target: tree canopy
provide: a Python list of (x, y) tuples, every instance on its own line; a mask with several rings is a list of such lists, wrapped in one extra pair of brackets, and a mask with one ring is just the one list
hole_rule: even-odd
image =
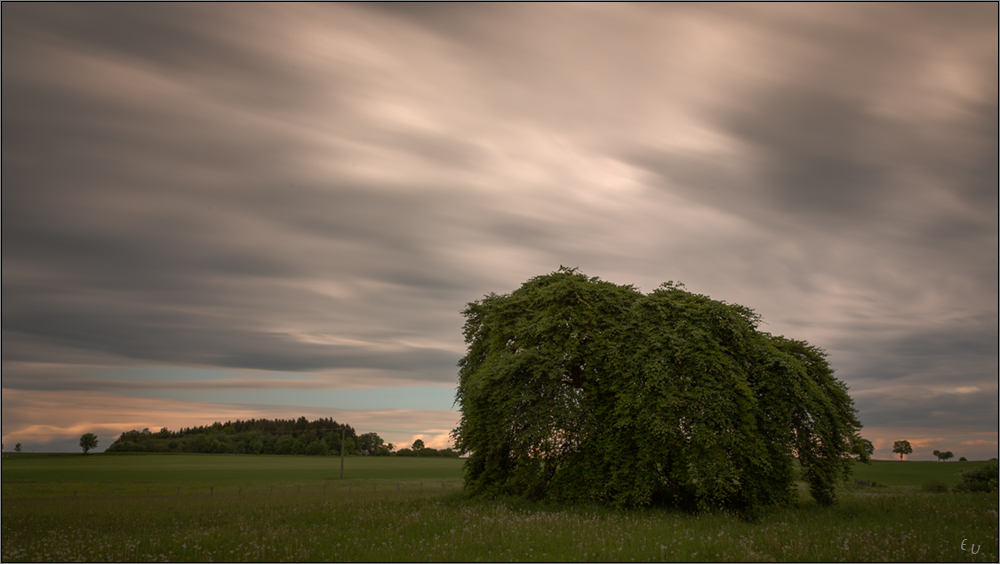
[[(356, 431), (350, 425), (342, 424), (330, 418), (320, 418), (311, 422), (303, 416), (296, 419), (257, 419), (216, 422), (211, 425), (180, 429), (176, 432), (163, 427), (157, 432), (146, 429), (123, 432), (105, 452), (183, 452), (200, 453), (289, 454), (324, 455), (331, 453), (340, 454), (342, 445), (347, 454), (358, 454)], [(344, 445), (340, 442), (343, 434), (345, 438)]]
[(946, 461), (954, 457), (954, 454), (950, 451), (944, 451), (944, 452), (937, 450), (933, 450), (933, 454), (937, 457), (938, 461)]
[(899, 454), (901, 460), (903, 460), (904, 455), (910, 455), (913, 451), (912, 447), (908, 440), (898, 440), (894, 442), (892, 453)]
[(489, 294), (464, 309), (467, 355), (461, 359), (457, 400), (463, 416), (453, 435), (458, 451), (469, 454), (465, 477), (466, 490), (475, 495), (514, 495), (546, 500), (596, 502), (631, 507), (662, 503), (701, 509), (713, 507), (743, 509), (789, 502), (794, 496), (794, 457), (798, 457), (814, 497), (822, 504), (834, 503), (834, 484), (849, 473), (852, 455), (867, 458), (853, 404), (845, 385), (835, 378), (821, 348), (759, 331), (760, 317), (749, 308), (710, 299), (669, 282), (645, 296), (631, 285), (616, 285), (562, 266), (559, 271), (530, 279), (511, 294)]
[(998, 490), (998, 462), (994, 459), (985, 465), (965, 473), (962, 477), (961, 482), (955, 487), (954, 491), (959, 492), (974, 492), (993, 493)]
[(91, 450), (95, 449), (98, 444), (98, 438), (95, 434), (91, 433), (84, 433), (79, 440), (79, 444), (83, 451), (84, 456)]
[(376, 433), (370, 432), (359, 436), (357, 440), (359, 452), (364, 455), (379, 456), (388, 456), (391, 452), (389, 446), (385, 444), (383, 439)]

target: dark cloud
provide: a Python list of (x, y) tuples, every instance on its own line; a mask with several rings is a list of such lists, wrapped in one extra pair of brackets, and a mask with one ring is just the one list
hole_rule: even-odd
[(995, 388), (963, 393), (941, 393), (916, 397), (908, 397), (895, 394), (866, 394), (856, 399), (855, 404), (859, 411), (863, 425), (870, 427), (884, 427), (930, 429), (937, 429), (943, 434), (975, 433), (989, 428), (998, 415), (996, 397), (998, 389)]
[(237, 15), (210, 5), (192, 6), (180, 9), (151, 4), (118, 7), (97, 5), (86, 7), (62, 6), (22, 6), (9, 9), (5, 18), (5, 36), (9, 30), (18, 40), (26, 34), (38, 43), (117, 63), (132, 65), (185, 81), (204, 89), (203, 94), (224, 96), (232, 103), (252, 104), (259, 109), (274, 110), (317, 100), (319, 83), (307, 73), (299, 72), (283, 58), (275, 45), (254, 39), (270, 36), (281, 23), (281, 15), (263, 6), (249, 7)]
[[(139, 361), (284, 371), (302, 371), (344, 368), (368, 368), (411, 372), (421, 375), (430, 368), (449, 375), (459, 358), (453, 351), (420, 348), (397, 350), (380, 350), (367, 347), (304, 343), (279, 333), (254, 332), (218, 326), (210, 318), (201, 323), (199, 317), (190, 315), (157, 315), (146, 311), (136, 316), (112, 313), (83, 315), (62, 312), (51, 314), (37, 312), (29, 318), (12, 317), (9, 321), (10, 332), (24, 338), (43, 342), (53, 347), (103, 352), (114, 357)], [(16, 349), (4, 354), (4, 360), (24, 361), (33, 359), (21, 357)], [(14, 345), (19, 339), (12, 335), (11, 341)]]
[(845, 100), (833, 99), (820, 93), (780, 92), (773, 95), (760, 106), (738, 117), (736, 122), (727, 129), (737, 135), (743, 143), (753, 147), (754, 156), (760, 160), (760, 177), (756, 180), (763, 186), (762, 199), (782, 213), (802, 215), (810, 218), (834, 216), (838, 221), (865, 212), (879, 202), (879, 191), (884, 177), (876, 155), (865, 154), (864, 142), (868, 137), (863, 128), (874, 126), (872, 117), (865, 115), (857, 105)]
[(846, 335), (832, 344), (832, 350), (839, 354), (848, 354), (852, 357), (842, 370), (849, 370), (855, 383), (863, 389), (899, 384), (937, 388), (970, 386), (987, 382), (998, 370), (997, 327), (986, 314), (967, 318), (959, 325), (938, 322), (929, 327), (905, 327), (882, 331), (860, 329), (855, 335)]

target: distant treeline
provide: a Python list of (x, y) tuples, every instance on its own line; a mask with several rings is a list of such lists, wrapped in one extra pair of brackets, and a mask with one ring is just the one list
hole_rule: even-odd
[(344, 453), (350, 455), (391, 456), (435, 456), (458, 457), (451, 449), (440, 450), (424, 448), (418, 450), (402, 449), (396, 454), (394, 445), (385, 443), (376, 433), (357, 434), (354, 428), (329, 418), (321, 418), (311, 422), (301, 416), (297, 419), (258, 419), (216, 422), (209, 426), (185, 428), (173, 432), (165, 427), (154, 433), (147, 429), (124, 432), (105, 452), (168, 452), (203, 453), (329, 455), (340, 455), (341, 449), (342, 426), (344, 430)]

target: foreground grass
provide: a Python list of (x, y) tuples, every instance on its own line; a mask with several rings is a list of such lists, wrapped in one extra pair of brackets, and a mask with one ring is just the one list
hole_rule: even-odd
[(970, 494), (927, 494), (909, 486), (841, 491), (840, 505), (823, 509), (810, 502), (773, 511), (754, 524), (723, 514), (689, 515), (665, 510), (615, 511), (598, 508), (550, 508), (508, 500), (483, 501), (411, 488), (395, 491), (387, 480), (378, 491), (245, 494), (116, 498), (3, 498), (2, 561), (615, 561), (998, 561), (997, 496)]
[(339, 479), (340, 460), (332, 457), (193, 455), (30, 455), (3, 459), (2, 561), (660, 561), (998, 561), (997, 496), (976, 494), (926, 493), (917, 485), (933, 478), (957, 483), (957, 472), (983, 463), (886, 462), (856, 468), (855, 475), (890, 487), (840, 489), (838, 507), (818, 508), (800, 483), (800, 504), (767, 512), (758, 523), (746, 523), (726, 514), (690, 515), (668, 510), (614, 511), (604, 508), (563, 508), (534, 505), (515, 500), (474, 500), (461, 496), (461, 459), (347, 458), (344, 481)]

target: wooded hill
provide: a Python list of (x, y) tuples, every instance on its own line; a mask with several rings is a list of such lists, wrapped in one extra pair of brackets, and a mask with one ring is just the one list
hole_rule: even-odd
[(147, 429), (124, 432), (105, 452), (169, 452), (202, 453), (327, 455), (340, 455), (343, 428), (345, 454), (354, 455), (387, 456), (394, 454), (405, 456), (458, 456), (453, 450), (421, 449), (417, 451), (403, 449), (396, 454), (394, 445), (385, 443), (376, 433), (357, 434), (356, 429), (329, 418), (322, 418), (312, 421), (300, 416), (298, 419), (258, 419), (216, 422), (209, 426), (185, 428), (175, 432), (163, 427), (158, 433)]
[(347, 454), (360, 454), (358, 446), (358, 436), (354, 428), (329, 418), (321, 418), (311, 422), (302, 417), (296, 419), (258, 419), (216, 422), (209, 426), (192, 427), (174, 431), (164, 428), (155, 433), (147, 429), (124, 432), (105, 452), (176, 452), (201, 453), (276, 454), (305, 454), (316, 455), (339, 454), (341, 445), (341, 427), (345, 427), (345, 449)]

